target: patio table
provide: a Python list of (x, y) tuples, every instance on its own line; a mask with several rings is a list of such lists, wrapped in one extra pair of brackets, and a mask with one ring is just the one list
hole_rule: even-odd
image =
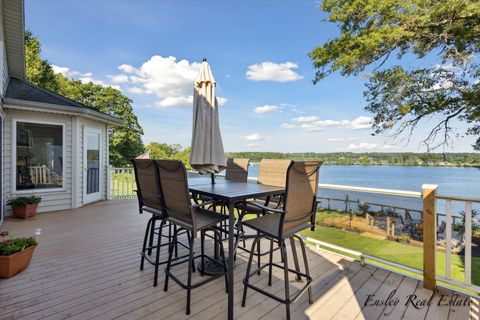
[(245, 200), (265, 196), (270, 196), (285, 192), (285, 188), (281, 187), (265, 185), (248, 182), (237, 182), (221, 179), (217, 179), (216, 183), (212, 184), (201, 177), (189, 177), (189, 188), (192, 193), (210, 197), (228, 204), (229, 220), (228, 255), (227, 261), (228, 265), (227, 269), (228, 273), (228, 319), (233, 320), (234, 300), (234, 271), (234, 225), (235, 221), (234, 208), (234, 203)]

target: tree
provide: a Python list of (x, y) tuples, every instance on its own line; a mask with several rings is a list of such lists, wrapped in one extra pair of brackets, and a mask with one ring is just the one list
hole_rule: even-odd
[[(480, 151), (480, 67), (478, 59), (480, 48), (480, 1), (474, 0), (324, 0), (321, 5), (322, 9), (329, 14), (328, 21), (338, 24), (340, 31), (340, 35), (309, 52), (316, 70), (314, 84), (337, 71), (344, 76), (366, 74), (368, 78), (364, 95), (367, 101), (366, 110), (374, 114), (374, 135), (392, 130), (395, 137), (409, 138), (413, 130), (425, 119), (437, 119), (434, 126), (424, 140), (428, 151), (451, 143), (452, 128), (451, 123), (455, 118), (469, 123), (467, 134), (478, 136), (473, 148)], [(403, 57), (409, 57), (409, 66), (399, 64)], [(411, 63), (412, 57), (419, 59)]]
[(181, 145), (177, 144), (171, 144), (155, 142), (151, 142), (146, 146), (146, 150), (150, 153), (150, 158), (155, 159), (174, 159), (181, 160), (185, 165), (187, 169), (192, 169), (189, 162), (191, 148), (190, 147), (183, 149)]
[(26, 75), (27, 80), (34, 84), (49, 90), (56, 92), (59, 90), (59, 85), (55, 78), (55, 74), (52, 67), (50, 65), (47, 60), (43, 60), (41, 57), (41, 45), (37, 37), (35, 37), (28, 29), (25, 33), (25, 53)]
[(26, 62), (27, 80), (32, 83), (50, 90), (68, 98), (86, 105), (95, 109), (101, 112), (116, 116), (122, 119), (121, 125), (117, 128), (113, 129), (109, 137), (109, 149), (110, 163), (114, 166), (129, 166), (132, 158), (144, 152), (144, 148), (142, 140), (143, 130), (139, 123), (132, 106), (133, 101), (118, 90), (112, 87), (95, 84), (91, 82), (87, 83), (82, 83), (81, 81), (67, 78), (61, 74), (55, 74), (52, 69), (47, 60), (43, 60), (40, 55), (41, 51), (40, 43), (37, 37), (33, 36), (31, 32), (27, 30), (25, 40), (27, 63)]

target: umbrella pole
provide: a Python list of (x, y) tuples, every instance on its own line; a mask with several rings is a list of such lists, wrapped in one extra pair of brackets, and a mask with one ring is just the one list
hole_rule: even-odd
[(211, 174), (211, 183), (214, 184), (215, 184), (215, 176), (212, 172)]

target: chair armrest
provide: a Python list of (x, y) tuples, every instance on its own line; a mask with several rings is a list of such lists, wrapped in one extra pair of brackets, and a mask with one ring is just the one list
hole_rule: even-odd
[(190, 205), (189, 208), (194, 208), (203, 207), (207, 205), (214, 204), (215, 204), (215, 201), (213, 200), (208, 200), (210, 201), (206, 201), (201, 203), (197, 203), (193, 205)]
[(286, 213), (284, 212), (286, 211), (277, 209), (262, 205), (258, 203), (254, 202), (248, 202), (249, 205), (253, 205), (253, 206), (257, 207), (266, 211), (268, 211), (276, 213)]

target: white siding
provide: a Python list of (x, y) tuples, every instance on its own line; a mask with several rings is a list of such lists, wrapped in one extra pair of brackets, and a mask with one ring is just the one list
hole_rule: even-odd
[(4, 187), (5, 183), (4, 178), (5, 174), (4, 161), (4, 140), (5, 116), (2, 103), (2, 99), (4, 96), (7, 87), (8, 81), (8, 68), (6, 51), (5, 46), (4, 28), (3, 13), (3, 2), (4, 1), (0, 0), (0, 130), (2, 130), (0, 133), (0, 146), (1, 150), (0, 155), (0, 171), (1, 177), (0, 186), (0, 225), (3, 218), (3, 214), (6, 208), (5, 204), (6, 200)]
[[(4, 23), (3, 18), (3, 1), (0, 0), (0, 69), (1, 67), (0, 74), (0, 97), (4, 97), (5, 92), (8, 84), (8, 67), (6, 51), (5, 46)], [(1, 101), (0, 103), (0, 109), (1, 107)]]
[(65, 126), (64, 135), (65, 133), (64, 141), (65, 157), (63, 161), (64, 170), (63, 185), (65, 190), (57, 191), (48, 191), (34, 190), (34, 194), (42, 197), (42, 201), (39, 206), (38, 212), (42, 212), (67, 209), (72, 208), (72, 188), (73, 184), (72, 173), (72, 155), (73, 151), (72, 142), (72, 116), (41, 112), (19, 111), (8, 109), (6, 110), (5, 133), (5, 158), (5, 186), (7, 198), (13, 196), (14, 186), (13, 176), (15, 169), (13, 165), (12, 152), (13, 152), (12, 139), (12, 127), (14, 119), (32, 121), (42, 121), (49, 122), (53, 121), (61, 123)]

